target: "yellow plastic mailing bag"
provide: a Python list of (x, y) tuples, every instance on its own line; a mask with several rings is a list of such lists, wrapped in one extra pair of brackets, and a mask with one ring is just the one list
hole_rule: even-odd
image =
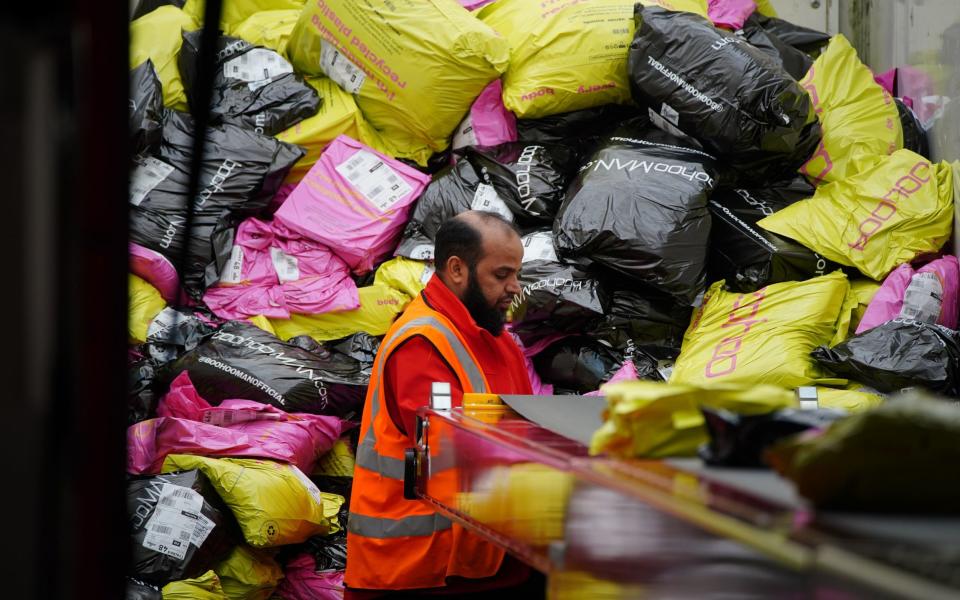
[[(521, 118), (535, 118), (608, 104), (625, 104), (631, 101), (627, 65), (627, 52), (635, 31), (633, 15), (636, 0), (540, 0), (499, 0), (479, 10), (479, 17), (508, 40), (511, 50), (510, 65), (503, 79), (503, 100), (506, 107)], [(706, 0), (643, 0), (643, 5), (660, 5), (670, 10), (694, 12), (707, 18)]]
[[(220, 29), (232, 36), (231, 31), (240, 24), (252, 16), (267, 11), (271, 12), (281, 10), (302, 10), (306, 0), (225, 0), (222, 5), (220, 24)], [(205, 6), (204, 0), (186, 0), (183, 10), (198, 22), (202, 23)]]
[(247, 321), (265, 331), (271, 334), (276, 336), (276, 332), (273, 327), (269, 320), (266, 316), (262, 315), (257, 315), (247, 319)]
[(590, 447), (590, 454), (608, 453), (619, 456), (652, 458), (695, 455), (700, 445), (709, 441), (700, 407), (705, 406), (747, 415), (762, 414), (798, 405), (793, 391), (770, 385), (743, 386), (731, 385), (715, 385), (708, 387), (646, 381), (629, 381), (602, 386), (609, 405), (604, 413), (604, 424), (594, 434)]
[(397, 257), (380, 265), (375, 274), (374, 284), (387, 286), (399, 291), (413, 298), (420, 294), (434, 272), (433, 266), (428, 262), (410, 259), (403, 257)]
[(818, 401), (818, 407), (823, 408), (839, 409), (851, 412), (861, 412), (880, 405), (886, 398), (878, 393), (869, 391), (860, 384), (856, 383), (851, 383), (842, 389), (822, 387), (817, 387)]
[(711, 285), (701, 307), (695, 312), (683, 340), (680, 354), (675, 364), (669, 383), (694, 385), (735, 384), (747, 385), (768, 384), (789, 388), (825, 381), (821, 371), (809, 355), (815, 347), (839, 342), (846, 336), (851, 306), (848, 280), (842, 272), (837, 272), (804, 281), (772, 284), (755, 292), (742, 294), (723, 291), (723, 281)]
[(288, 42), (302, 9), (298, 8), (282, 10), (267, 10), (253, 14), (241, 22), (231, 25), (230, 29), (224, 30), (227, 35), (240, 38), (252, 44), (272, 49), (281, 55), (285, 54)]
[(336, 515), (344, 501), (342, 496), (321, 492), (297, 467), (266, 460), (226, 458), (211, 458), (171, 453), (163, 462), (162, 472), (199, 469), (206, 475), (236, 518), (248, 544), (257, 548), (299, 543), (314, 535), (327, 535), (340, 530)]
[(224, 561), (218, 564), (214, 570), (218, 576), (224, 593), (230, 600), (269, 600), (283, 575), (281, 568), (273, 558), (265, 553), (242, 544), (235, 547)]
[(801, 167), (800, 172), (817, 184), (841, 180), (856, 173), (857, 165), (854, 159), (863, 155), (888, 155), (903, 148), (903, 133), (898, 110), (890, 94), (874, 81), (872, 71), (860, 61), (854, 49), (842, 34), (833, 38), (800, 83), (809, 93), (822, 127), (822, 139), (813, 156)]
[(135, 275), (130, 274), (128, 284), (128, 302), (129, 306), (128, 331), (129, 338), (133, 341), (139, 343), (146, 342), (149, 326), (158, 314), (166, 307), (166, 303), (159, 293), (152, 285)]
[(164, 586), (161, 591), (164, 600), (230, 600), (223, 591), (220, 580), (212, 570), (205, 573), (195, 578), (171, 582)]
[(199, 24), (181, 9), (171, 5), (159, 7), (130, 23), (130, 67), (134, 68), (148, 59), (152, 61), (161, 82), (165, 106), (182, 111), (188, 111), (189, 109), (177, 62), (182, 42), (182, 32), (199, 29)]
[(269, 319), (279, 338), (285, 340), (301, 335), (308, 335), (319, 342), (340, 339), (358, 332), (364, 332), (375, 336), (384, 335), (392, 323), (403, 311), (411, 300), (409, 296), (390, 287), (378, 284), (359, 288), (360, 308), (349, 311), (330, 312), (314, 315), (291, 314), (291, 319)]
[(342, 438), (336, 441), (331, 449), (325, 454), (319, 458), (314, 468), (313, 474), (331, 477), (353, 477), (355, 462), (355, 454), (346, 440)]
[(858, 175), (820, 187), (813, 197), (796, 203), (758, 222), (764, 229), (793, 239), (832, 261), (859, 269), (864, 275), (880, 281), (895, 268), (924, 254), (937, 252), (951, 235), (953, 223), (953, 178), (951, 166), (947, 163), (932, 164), (925, 158), (908, 150), (899, 150), (890, 156), (866, 158), (861, 161), (867, 163)]
[(321, 105), (317, 114), (302, 121), (277, 135), (277, 139), (303, 147), (307, 152), (294, 166), (285, 179), (285, 183), (298, 183), (317, 161), (323, 151), (331, 141), (342, 133), (390, 156), (398, 156), (396, 149), (383, 140), (382, 136), (366, 122), (356, 104), (354, 97), (342, 89), (332, 80), (326, 77), (306, 77), (307, 83), (316, 89), (321, 99)]
[(366, 119), (396, 147), (422, 164), (435, 152), (446, 148), (454, 131), (483, 89), (506, 69), (510, 55), (506, 42), (457, 3), (450, 0), (311, 0), (304, 8), (288, 46), (287, 55), (298, 72), (315, 75), (325, 74), (354, 96)]
[(849, 329), (849, 333), (855, 332), (869, 304), (880, 287), (881, 283), (868, 278), (856, 278), (850, 281), (852, 291), (857, 300), (857, 306), (853, 311)]
[(778, 17), (778, 15), (770, 0), (755, 0), (756, 7), (756, 12), (762, 15), (769, 17)]

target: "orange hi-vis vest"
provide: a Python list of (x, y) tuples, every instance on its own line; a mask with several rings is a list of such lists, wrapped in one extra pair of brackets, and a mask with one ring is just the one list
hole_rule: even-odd
[[(348, 525), (345, 583), (350, 588), (391, 590), (444, 587), (446, 577), (484, 578), (495, 575), (505, 554), (502, 550), (470, 533), (436, 512), (425, 502), (404, 499), (404, 453), (411, 445), (410, 438), (397, 428), (384, 405), (383, 375), (386, 361), (393, 351), (411, 337), (421, 336), (430, 342), (455, 372), (464, 393), (488, 391), (488, 384), (474, 356), (447, 317), (432, 309), (418, 296), (386, 334), (374, 364), (364, 407), (356, 459)], [(429, 494), (435, 498), (453, 502), (459, 489), (458, 470), (454, 468), (453, 447), (431, 437)]]

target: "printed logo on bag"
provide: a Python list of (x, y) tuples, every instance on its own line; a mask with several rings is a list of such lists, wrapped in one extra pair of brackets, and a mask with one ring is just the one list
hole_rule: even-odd
[(581, 84), (577, 89), (576, 94), (586, 94), (598, 92), (609, 89), (615, 89), (617, 85), (613, 82), (609, 82), (602, 84), (585, 86)]
[(930, 171), (931, 166), (929, 162), (921, 161), (912, 167), (908, 174), (897, 180), (887, 193), (883, 197), (868, 217), (861, 222), (858, 227), (859, 236), (856, 243), (847, 245), (853, 249), (863, 251), (870, 240), (897, 211), (897, 204), (901, 199), (908, 198), (923, 188), (923, 185), (931, 180)]
[(211, 198), (214, 193), (221, 193), (224, 191), (222, 187), (234, 170), (236, 168), (242, 166), (241, 163), (229, 159), (225, 159), (218, 168), (213, 177), (209, 185), (201, 191), (197, 198), (196, 207), (201, 207)]
[(522, 95), (521, 97), (521, 101), (530, 101), (543, 96), (548, 95), (555, 95), (554, 89), (549, 87), (543, 87), (539, 89)]
[(168, 249), (173, 242), (173, 240), (177, 233), (179, 227), (185, 222), (185, 218), (181, 218), (177, 219), (173, 218), (168, 218), (168, 225), (161, 239), (160, 244), (164, 249)]
[(721, 50), (727, 46), (731, 44), (741, 44), (745, 41), (736, 37), (724, 37), (711, 45), (711, 48), (715, 50)]
[(615, 170), (631, 172), (641, 168), (646, 174), (653, 172), (680, 176), (692, 181), (698, 181), (706, 183), (712, 186), (714, 182), (712, 178), (704, 172), (696, 170), (691, 170), (685, 165), (675, 165), (667, 163), (633, 159), (625, 161), (615, 157), (608, 160), (600, 159), (586, 163), (580, 170), (582, 172), (591, 168), (595, 171), (602, 169), (608, 171)]
[(578, 291), (582, 290), (586, 281), (563, 277), (548, 277), (521, 288), (521, 292), (514, 298), (511, 304), (511, 309), (515, 309), (525, 302), (530, 293), (547, 288), (559, 291)]
[[(738, 356), (743, 346), (744, 338), (754, 326), (769, 321), (765, 318), (757, 318), (762, 302), (765, 298), (766, 287), (751, 294), (740, 294), (734, 302), (726, 322), (721, 325), (721, 329), (737, 328), (737, 334), (722, 339), (714, 349), (711, 359), (705, 367), (705, 377), (710, 378), (715, 378), (733, 373), (736, 369)], [(743, 308), (742, 314), (736, 314)], [(749, 301), (743, 302), (749, 297)]]
[(724, 107), (691, 85), (674, 72), (667, 68), (661, 63), (651, 56), (648, 56), (648, 64), (667, 78), (678, 85), (695, 98), (716, 112), (722, 112)]
[(530, 206), (537, 200), (537, 196), (531, 196), (530, 177), (530, 170), (538, 151), (543, 149), (543, 146), (533, 145), (525, 147), (517, 162), (518, 168), (516, 173), (517, 189), (521, 203), (524, 209), (538, 215), (539, 213), (530, 210)]

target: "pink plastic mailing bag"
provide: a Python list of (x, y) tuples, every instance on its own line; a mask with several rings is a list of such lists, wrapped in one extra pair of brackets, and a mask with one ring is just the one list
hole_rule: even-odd
[(754, 13), (757, 7), (753, 0), (709, 0), (708, 9), (708, 16), (715, 26), (725, 28), (735, 31), (741, 29), (746, 20)]
[(510, 329), (510, 333), (518, 347), (519, 347), (524, 355), (524, 359), (533, 394), (536, 395), (552, 395), (554, 391), (553, 385), (545, 383), (542, 381), (535, 369), (531, 358), (532, 354), (527, 354), (526, 350), (519, 336)]
[(502, 82), (498, 79), (490, 83), (478, 97), (473, 104), (469, 113), (457, 129), (453, 137), (452, 146), (454, 150), (469, 146), (494, 146), (502, 143), (517, 141), (516, 116), (504, 106), (502, 99)]
[(130, 241), (128, 246), (129, 260), (129, 267), (131, 272), (152, 285), (168, 303), (178, 303), (180, 292), (179, 279), (176, 269), (169, 259), (160, 253)]
[(899, 317), (929, 323), (936, 323), (951, 329), (958, 329), (958, 296), (960, 292), (960, 264), (956, 256), (945, 256), (929, 263), (915, 271), (910, 264), (902, 264), (888, 275), (868, 306), (856, 330), (858, 334)]
[(275, 219), (303, 236), (328, 246), (358, 274), (364, 274), (392, 253), (406, 224), (411, 205), (420, 195), (430, 180), (429, 176), (386, 156), (342, 134), (332, 142), (275, 214)]
[[(611, 378), (611, 379), (605, 383), (617, 383), (622, 381), (635, 380), (639, 379), (635, 365), (632, 360), (626, 360), (623, 364)], [(600, 389), (595, 391), (586, 393), (585, 396), (601, 396), (603, 392)]]
[(284, 570), (285, 576), (276, 590), (276, 595), (285, 600), (341, 600), (344, 596), (343, 578), (345, 574), (341, 571), (315, 571), (315, 559), (308, 554), (303, 554), (289, 562)]
[(216, 407), (212, 407), (197, 392), (185, 371), (175, 378), (167, 395), (162, 399), (157, 411), (159, 418), (141, 422), (128, 428), (128, 473), (158, 473), (167, 454), (182, 453), (211, 456), (268, 458), (295, 465), (305, 472), (311, 472), (318, 457), (329, 451), (344, 430), (344, 424), (338, 417), (303, 414), (288, 414), (272, 406), (246, 400), (226, 400)]
[(238, 227), (230, 257), (217, 285), (208, 289), (203, 300), (211, 310), (221, 318), (239, 320), (258, 315), (274, 318), (290, 318), (290, 313), (311, 314), (354, 309), (359, 306), (358, 290), (350, 275), (348, 266), (325, 246), (288, 230), (280, 223), (271, 223), (250, 217)]

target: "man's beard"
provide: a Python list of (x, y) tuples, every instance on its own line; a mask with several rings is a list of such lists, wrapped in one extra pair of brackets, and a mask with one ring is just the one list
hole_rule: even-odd
[(479, 326), (497, 337), (503, 332), (506, 314), (495, 306), (490, 306), (485, 298), (477, 280), (475, 269), (470, 269), (468, 282), (463, 302), (468, 311)]

